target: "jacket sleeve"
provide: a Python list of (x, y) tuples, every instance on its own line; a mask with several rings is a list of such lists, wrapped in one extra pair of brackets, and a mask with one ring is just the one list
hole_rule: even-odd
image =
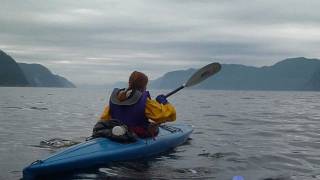
[(145, 114), (147, 118), (152, 120), (156, 122), (157, 123), (162, 123), (170, 121), (175, 121), (176, 119), (176, 111), (174, 107), (174, 106), (169, 103), (168, 103), (164, 105), (159, 103), (155, 100), (149, 99), (148, 97), (146, 104)]
[(109, 106), (106, 106), (100, 118), (101, 121), (107, 121), (111, 119), (110, 111), (108, 110), (110, 110)]

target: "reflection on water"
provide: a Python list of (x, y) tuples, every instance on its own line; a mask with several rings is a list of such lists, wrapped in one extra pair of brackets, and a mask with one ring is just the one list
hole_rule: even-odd
[[(247, 180), (320, 180), (320, 110), (320, 94), (316, 92), (274, 92), (252, 91), (213, 91), (187, 90), (176, 95), (168, 100), (176, 106), (178, 114), (178, 122), (195, 125), (195, 129), (190, 140), (183, 145), (171, 151), (149, 159), (109, 164), (104, 167), (98, 167), (52, 177), (54, 179), (137, 179), (207, 179), (230, 180), (234, 175), (242, 176)], [(52, 153), (74, 144), (85, 141), (85, 137), (90, 136), (94, 125), (108, 99), (110, 91), (100, 90), (73, 89), (33, 88), (0, 88), (0, 170), (0, 179), (19, 179), (23, 168), (35, 160), (40, 159)], [(155, 96), (166, 91), (151, 91), (151, 95)]]

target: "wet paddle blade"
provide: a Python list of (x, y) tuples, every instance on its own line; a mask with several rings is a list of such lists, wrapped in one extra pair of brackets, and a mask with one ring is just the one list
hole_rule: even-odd
[(222, 66), (218, 63), (212, 63), (210, 64), (209, 64), (200, 69), (195, 73), (191, 76), (184, 86), (187, 87), (189, 87), (197, 84), (203, 81), (216, 73), (220, 71), (221, 67)]

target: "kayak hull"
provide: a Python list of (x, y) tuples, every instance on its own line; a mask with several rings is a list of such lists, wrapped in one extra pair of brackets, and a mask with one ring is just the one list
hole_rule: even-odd
[(42, 160), (39, 160), (24, 168), (23, 173), (23, 179), (33, 179), (37, 177), (79, 169), (83, 169), (101, 165), (105, 165), (111, 162), (124, 161), (130, 160), (150, 157), (169, 150), (185, 142), (188, 138), (193, 130), (192, 126), (186, 125), (174, 125), (170, 126), (166, 126), (160, 127), (158, 136), (154, 139), (150, 138), (144, 139), (138, 139), (137, 142), (126, 144), (118, 143), (105, 138), (97, 138), (75, 145), (56, 153)]

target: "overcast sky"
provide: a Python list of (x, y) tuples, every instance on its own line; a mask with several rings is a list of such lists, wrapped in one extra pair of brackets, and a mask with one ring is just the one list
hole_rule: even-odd
[(320, 58), (320, 0), (156, 0), (54, 0), (0, 0), (0, 48), (6, 52), (19, 62), (38, 63), (45, 65), (55, 73), (66, 77), (77, 84), (104, 84), (127, 79), (131, 71), (138, 70), (145, 72), (152, 80), (169, 71), (194, 67), (198, 68), (210, 62), (242, 64), (257, 66), (270, 65), (285, 58), (301, 56), (316, 58)]

